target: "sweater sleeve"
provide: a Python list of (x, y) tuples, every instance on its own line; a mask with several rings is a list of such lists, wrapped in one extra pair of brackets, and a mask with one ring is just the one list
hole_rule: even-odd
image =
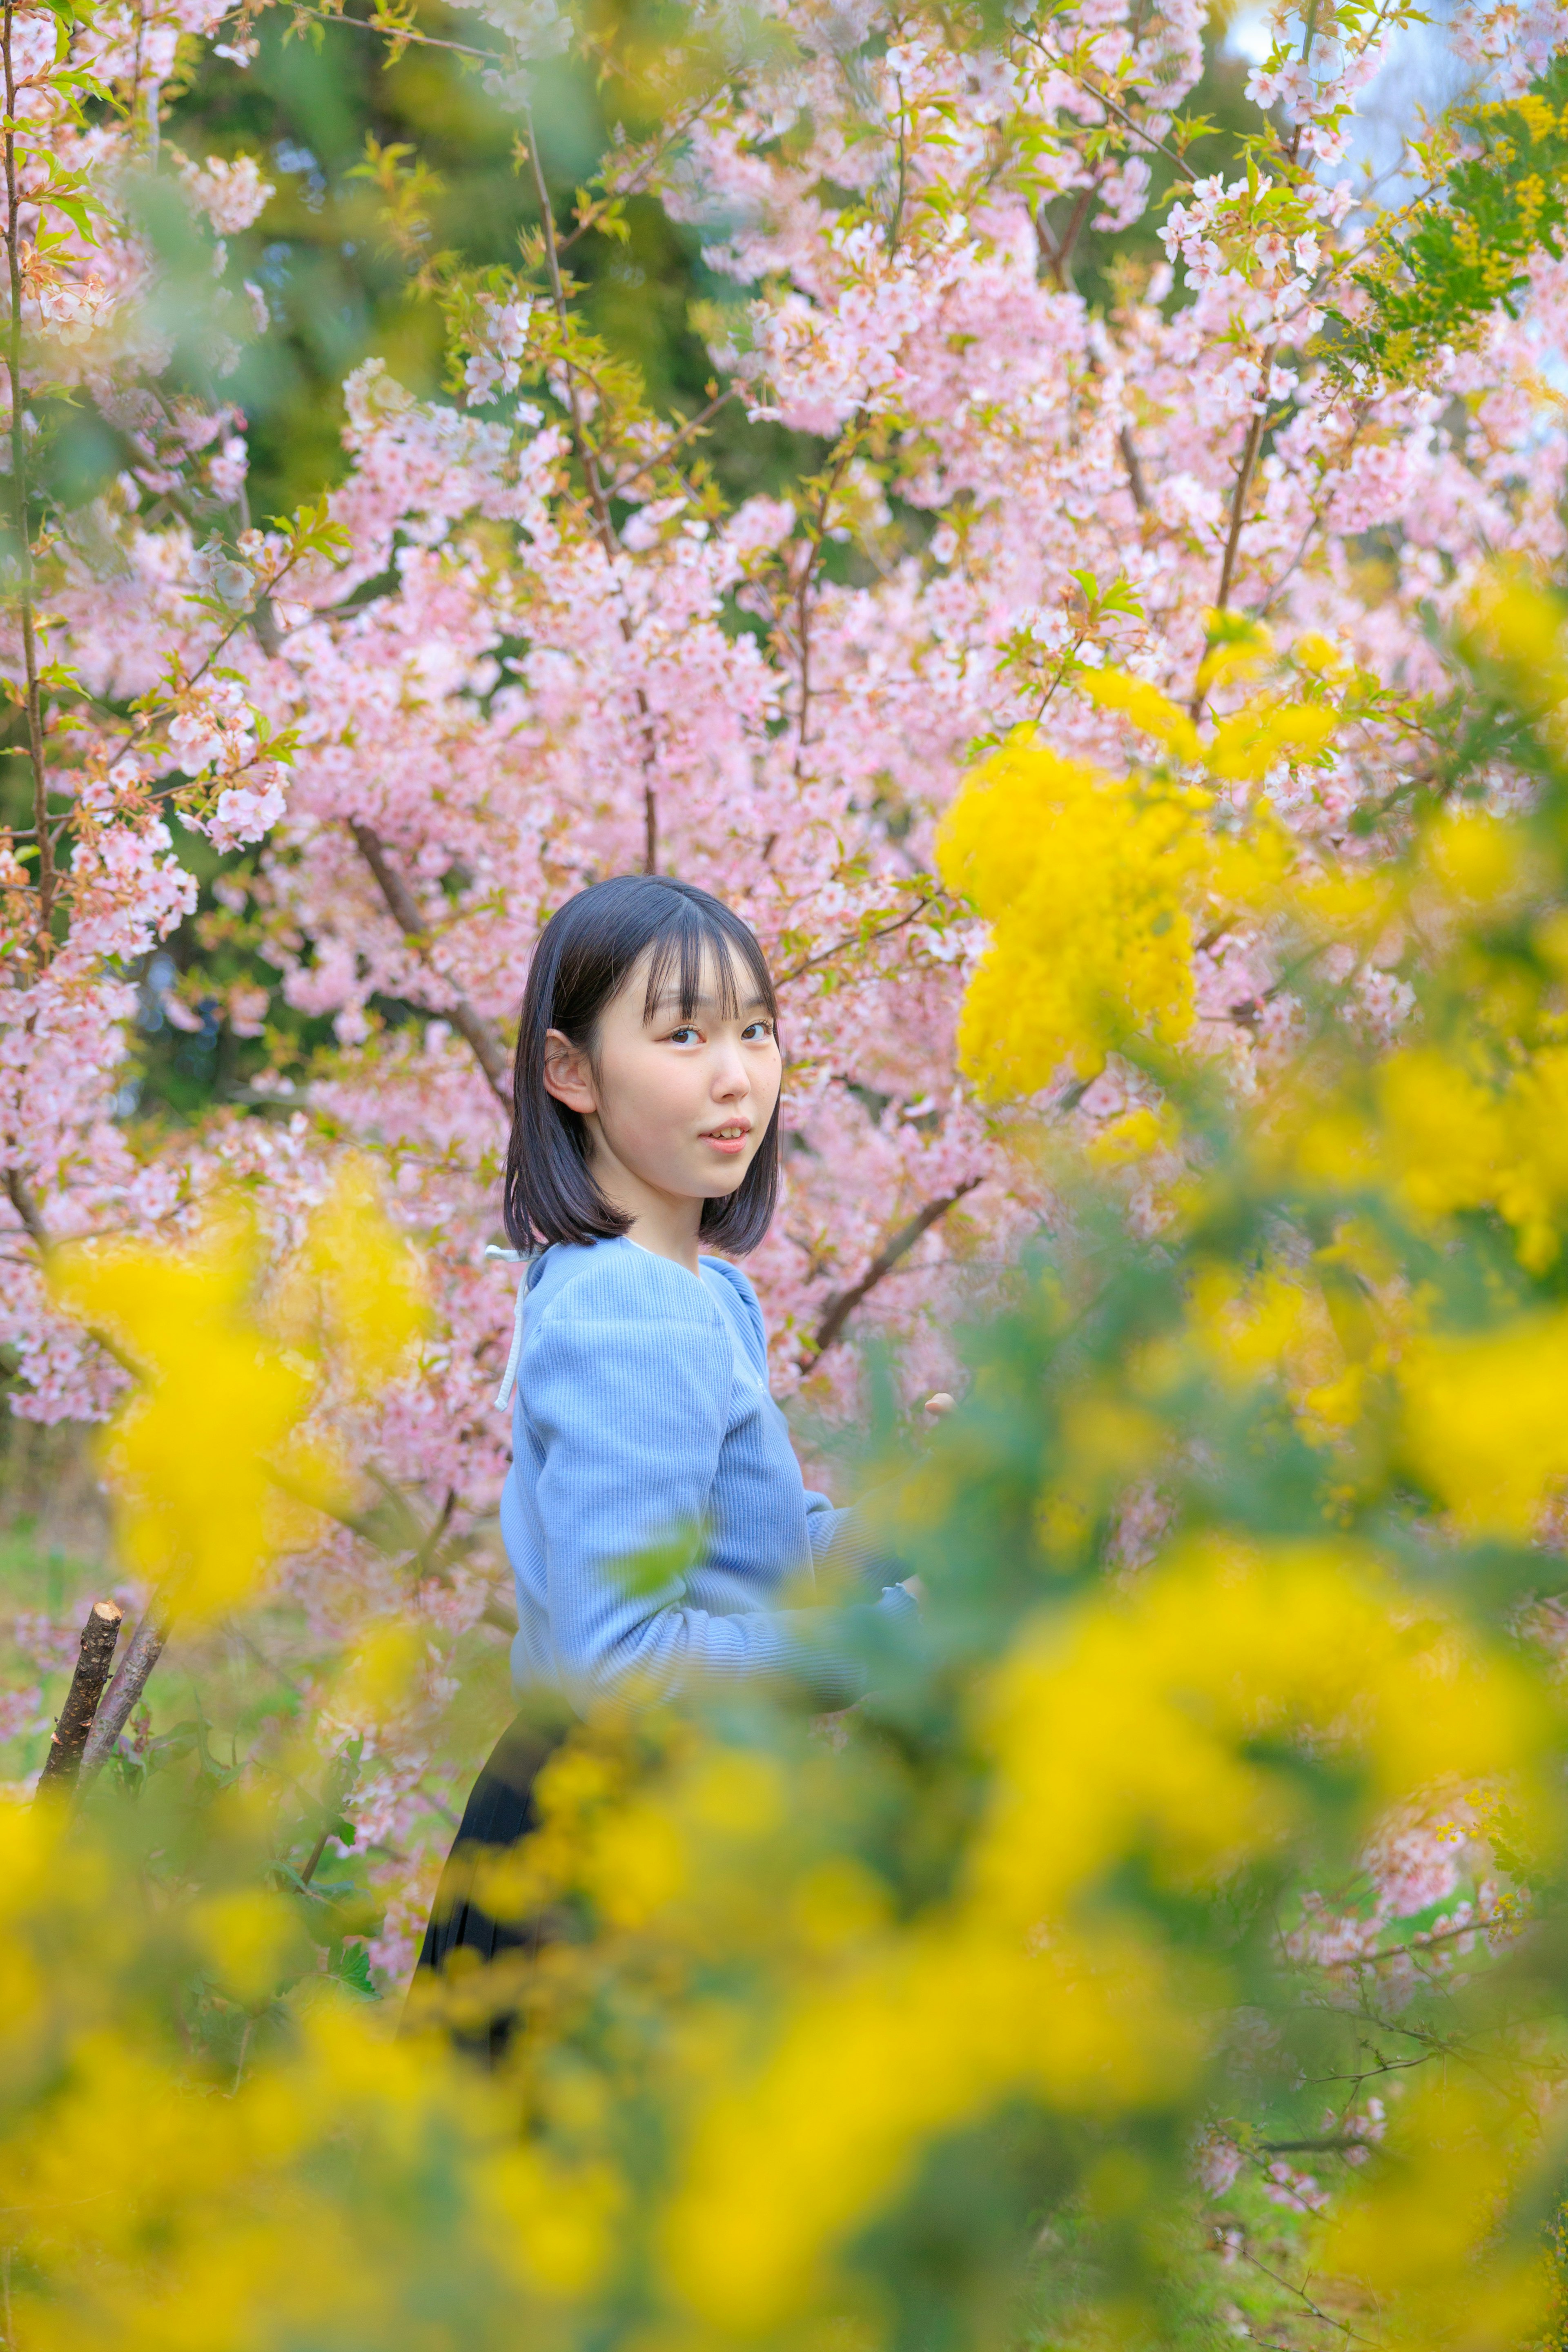
[(542, 1456), (537, 1485), (551, 1636), (563, 1674), (581, 1689), (606, 1689), (632, 1680), (663, 1695), (694, 1677), (803, 1671), (840, 1705), (858, 1694), (863, 1679), (843, 1648), (844, 1621), (828, 1611), (752, 1612), (722, 1616), (684, 1604), (685, 1578), (671, 1572), (649, 1591), (636, 1568), (671, 1542), (698, 1544), (724, 1432), (733, 1371), (732, 1349), (712, 1307), (683, 1271), (655, 1260), (629, 1268), (624, 1260), (578, 1282), (542, 1316), (528, 1352), (526, 1415)]

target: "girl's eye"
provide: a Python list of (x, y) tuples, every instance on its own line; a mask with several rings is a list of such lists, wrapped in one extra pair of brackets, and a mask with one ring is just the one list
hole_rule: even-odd
[(749, 1024), (742, 1033), (743, 1041), (761, 1041), (773, 1037), (773, 1024), (765, 1019)]
[(683, 1024), (670, 1034), (669, 1042), (679, 1044), (689, 1041), (696, 1041), (699, 1033), (693, 1024)]

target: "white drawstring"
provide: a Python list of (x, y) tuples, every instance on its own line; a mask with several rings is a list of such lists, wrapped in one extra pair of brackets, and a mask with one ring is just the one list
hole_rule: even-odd
[[(517, 1376), (523, 1341), (528, 1287), (526, 1272), (518, 1284), (510, 1344), (504, 1373), (494, 1400), (495, 1410), (504, 1411), (510, 1402)], [(527, 1261), (522, 1252), (490, 1244), (485, 1251), (485, 1257), (526, 1265)]]

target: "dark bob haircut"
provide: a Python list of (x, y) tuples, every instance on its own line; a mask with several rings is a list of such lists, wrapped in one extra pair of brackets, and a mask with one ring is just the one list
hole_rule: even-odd
[[(738, 1007), (736, 971), (748, 976), (756, 996), (776, 1021), (776, 994), (760, 947), (750, 929), (721, 900), (700, 887), (661, 876), (621, 876), (592, 886), (566, 902), (545, 924), (530, 969), (522, 1005), (514, 1070), (514, 1112), (505, 1175), (504, 1223), (512, 1246), (527, 1253), (551, 1243), (584, 1244), (624, 1234), (632, 1221), (607, 1202), (588, 1168), (588, 1131), (582, 1117), (548, 1093), (544, 1081), (546, 1033), (553, 1028), (593, 1055), (600, 1015), (651, 948), (646, 991), (647, 1014), (675, 980), (682, 1020), (690, 1018), (710, 966), (724, 1015), (731, 1018)], [(699, 1226), (701, 1239), (733, 1255), (755, 1248), (767, 1230), (776, 1202), (779, 1169), (778, 1106), (742, 1183), (732, 1194), (705, 1202)]]

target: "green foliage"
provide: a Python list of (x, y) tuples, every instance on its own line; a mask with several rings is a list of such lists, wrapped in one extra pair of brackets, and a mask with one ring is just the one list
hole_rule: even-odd
[(1389, 236), (1353, 278), (1365, 299), (1360, 313), (1329, 312), (1337, 331), (1325, 348), (1331, 368), (1348, 389), (1368, 390), (1379, 382), (1417, 383), (1443, 346), (1463, 349), (1478, 341), (1499, 306), (1515, 316), (1532, 257), (1542, 252), (1561, 259), (1568, 202), (1568, 58), (1558, 58), (1528, 93), (1511, 100), (1482, 103), (1462, 110), (1425, 151), (1442, 183), (1440, 194), (1415, 204), (1405, 230)]

